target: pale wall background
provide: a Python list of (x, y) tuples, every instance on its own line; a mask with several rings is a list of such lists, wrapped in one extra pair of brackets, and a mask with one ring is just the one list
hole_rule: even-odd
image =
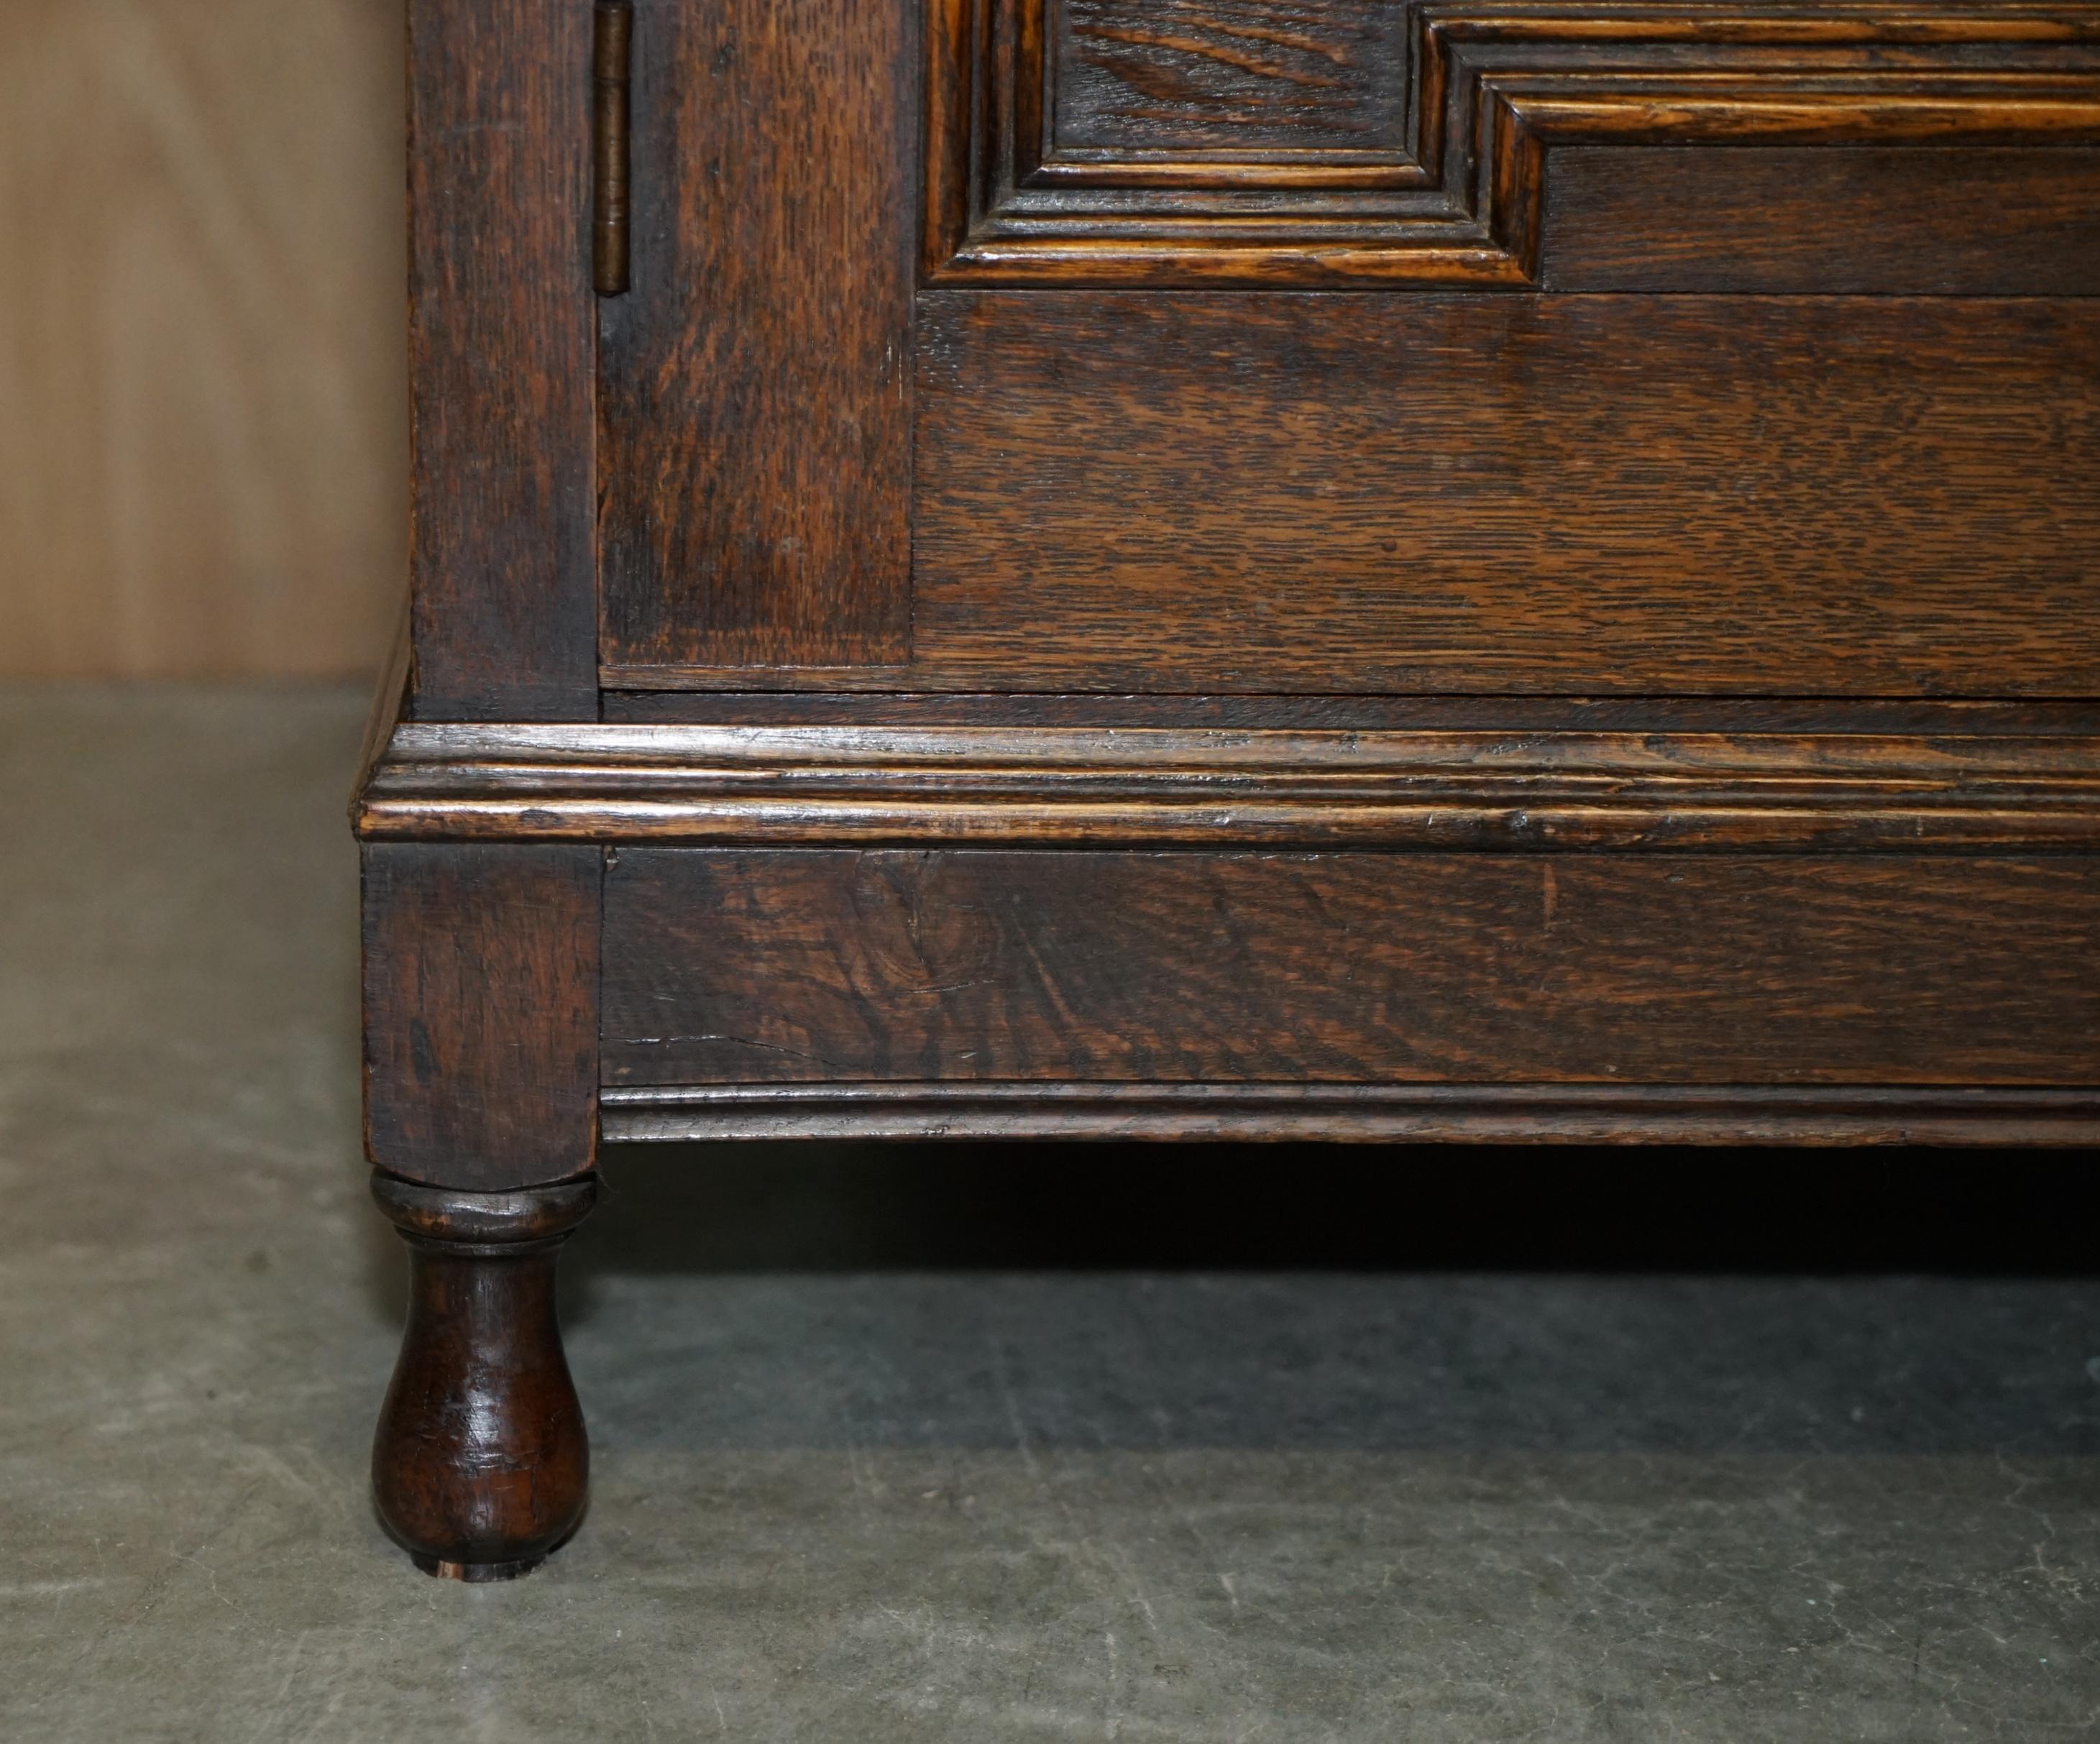
[(368, 672), (396, 613), (405, 563), (402, 0), (0, 0), (0, 676), (302, 676)]

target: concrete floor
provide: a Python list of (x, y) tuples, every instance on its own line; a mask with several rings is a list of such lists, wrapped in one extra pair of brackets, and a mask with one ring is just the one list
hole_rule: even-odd
[[(0, 691), (0, 1165), (12, 1223), (0, 1258), (0, 1736), (10, 1739), (1467, 1740), (2100, 1738), (2100, 1291), (2090, 1277), (1709, 1275), (1090, 1267), (1089, 1257), (1192, 1256), (1180, 1225), (1236, 1216), (1244, 1245), (1308, 1198), (1360, 1261), (1365, 1227), (1411, 1201), (1352, 1197), (1367, 1179), (1465, 1178), (1491, 1161), (1357, 1153), (1354, 1175), (1294, 1162), (1287, 1193), (1215, 1152), (1161, 1152), (1151, 1172), (1074, 1153), (615, 1152), (609, 1202), (571, 1250), (569, 1347), (597, 1444), (594, 1512), (580, 1538), (529, 1580), (479, 1589), (426, 1580), (381, 1538), (364, 1497), (367, 1434), (394, 1351), (403, 1263), (364, 1196), (356, 1123), (354, 860), (340, 817), (363, 699), (343, 693)], [(2002, 1164), (2006, 1194), (2061, 1179)], [(1793, 1184), (1838, 1179), (1842, 1164), (1815, 1159)]]

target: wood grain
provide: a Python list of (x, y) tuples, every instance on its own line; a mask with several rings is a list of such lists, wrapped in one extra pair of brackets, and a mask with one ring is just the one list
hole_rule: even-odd
[(364, 850), (363, 953), (367, 1151), (374, 1166), (409, 1181), (476, 1192), (505, 1192), (567, 1180), (593, 1168), (596, 1144), (600, 854), (595, 849), (554, 846), (448, 847), (382, 844)]
[(1262, 846), (1527, 851), (2074, 852), (2100, 849), (2100, 740), (2071, 736), (1537, 732), (1210, 731), (1174, 727), (678, 726), (406, 726), (398, 727), (360, 790), (352, 815), (365, 841), (542, 841), (871, 845), (990, 843), (1132, 846)]
[(1054, 139), (1060, 148), (1173, 150), (1392, 147), (1405, 143), (1406, 7), (1393, 0), (1071, 0), (1056, 10)]
[(1926, 859), (961, 852), (636, 849), (620, 852), (607, 873), (604, 1075), (610, 1085), (865, 1080), (1752, 1084), (2092, 1085), (2100, 1076), (2100, 981), (2089, 970), (2100, 935), (2100, 860)]
[(620, 1141), (794, 1140), (1034, 1140), (1461, 1143), (1930, 1145), (2091, 1146), (2100, 1141), (2100, 1095), (2089, 1090), (1526, 1085), (881, 1082), (834, 1084), (739, 1084), (614, 1087), (603, 1093), (606, 1137)]
[(607, 663), (829, 666), (898, 661), (908, 646), (914, 178), (918, 51), (907, 8), (841, 0), (638, 0), (633, 95), (634, 237), (632, 291), (604, 307), (602, 356), (603, 645)]
[(1879, 294), (2089, 295), (2100, 285), (2100, 152), (2072, 148), (1864, 150), (1745, 146), (1707, 152), (1660, 148), (1570, 148), (1553, 154), (1544, 215), (1542, 285), (1553, 290)]
[[(1490, 0), (1438, 0), (1414, 7), (1297, 5), (1284, 0), (929, 0), (926, 271), (945, 285), (1367, 287), (1414, 284), (1522, 286), (1540, 281), (1542, 211), (1563, 149), (1587, 148), (1923, 147), (1946, 152), (2100, 145), (2100, 8), (2085, 0), (2017, 8), (1958, 0), (1929, 9), (1504, 6)], [(1649, 205), (1621, 199), (1615, 214), (1637, 232), (1668, 231), (1676, 191), (1648, 180)], [(1833, 236), (1886, 215), (1856, 196), (1817, 215)], [(1901, 200), (1883, 205), (1926, 219), (1916, 244), (1928, 251), (1955, 219)], [(2021, 226), (2016, 205), (1984, 214), (1986, 233)]]
[(2100, 688), (2100, 302), (2041, 301), (1015, 294), (930, 293), (922, 301), (914, 669), (909, 689), (1723, 692), (2072, 696)]
[(401, 1350), (380, 1415), (373, 1453), (373, 1499), (383, 1525), (428, 1574), (474, 1583), (512, 1578), (536, 1567), (581, 1521), (588, 1493), (589, 1448), (583, 1415), (567, 1363), (554, 1308), (558, 1249), (593, 1206), (596, 1177), (518, 1193), (470, 1194), (424, 1186), (375, 1172), (373, 1197), (406, 1240), (412, 1254), (409, 1311)]
[(413, 419), (411, 562), (419, 713), (427, 718), (592, 719), (596, 713), (593, 294), (591, 285), (591, 9), (571, 0), (412, 0), (409, 51), (411, 355)]
[(1561, 731), (1915, 734), (1927, 737), (1995, 735), (2100, 736), (2100, 702), (2088, 700), (2022, 702), (1788, 697), (1649, 697), (1129, 694), (698, 691), (608, 692), (603, 700), (602, 722), (621, 725), (1137, 727), (1266, 731), (1493, 731), (1520, 734)]
[(0, 7), (0, 677), (363, 676), (380, 660), (399, 601), (405, 550), (400, 8), (397, 0), (71, 0)]

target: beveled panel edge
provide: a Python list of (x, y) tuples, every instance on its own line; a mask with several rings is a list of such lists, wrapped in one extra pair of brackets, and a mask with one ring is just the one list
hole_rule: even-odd
[(1069, 1083), (970, 1084), (906, 1083), (607, 1088), (600, 1093), (602, 1133), (607, 1142), (783, 1139), (1270, 1141), (1705, 1144), (2088, 1146), (2100, 1141), (2100, 1088), (1535, 1085), (1372, 1085)]
[(356, 775), (351, 788), (352, 801), (362, 793), (386, 753), (395, 730), (413, 715), (414, 660), (412, 603), (405, 588), (397, 616), (395, 635), (377, 679), (360, 740)]
[(352, 819), (364, 840), (861, 846), (904, 845), (1530, 850), (2030, 853), (2100, 851), (2100, 735), (1575, 731), (1380, 731), (1104, 727), (404, 724), (398, 725), (355, 798)]
[(928, 15), (927, 140), (921, 275), (927, 286), (1126, 285), (1339, 288), (1433, 284), (1522, 289), (1538, 283), (1547, 148), (1559, 144), (2073, 144), (2100, 141), (2100, 7), (2086, 0), (2049, 4), (1834, 4), (1778, 11), (1754, 5), (1568, 4), (1561, 0), (1434, 0), (1415, 9), (1406, 64), (1409, 150), (1379, 163), (1322, 165), (1311, 151), (1290, 162), (1197, 158), (1117, 161), (1097, 150), (1067, 159), (1039, 132), (1046, 0), (935, 0)]

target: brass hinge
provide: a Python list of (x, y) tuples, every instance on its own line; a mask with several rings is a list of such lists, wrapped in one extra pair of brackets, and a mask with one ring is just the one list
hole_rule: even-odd
[(595, 0), (594, 48), (593, 277), (597, 293), (610, 296), (627, 292), (630, 284), (630, 68), (633, 14), (632, 0)]

